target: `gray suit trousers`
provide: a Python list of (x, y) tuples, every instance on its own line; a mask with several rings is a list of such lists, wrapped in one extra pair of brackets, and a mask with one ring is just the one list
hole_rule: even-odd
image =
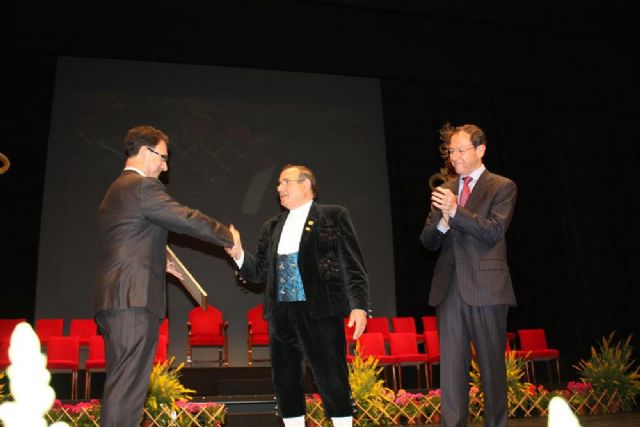
[(484, 415), (486, 427), (506, 427), (508, 415), (506, 369), (505, 364), (507, 305), (470, 306), (463, 300), (455, 283), (455, 273), (446, 296), (437, 309), (438, 328), (440, 340), (441, 362), (442, 427), (467, 427), (469, 399), (469, 373), (472, 354), (470, 344), (473, 342), (480, 371), (485, 407)]
[(148, 387), (159, 334), (160, 319), (145, 308), (136, 308), (107, 310), (99, 312), (96, 316), (96, 321), (105, 340), (106, 379), (102, 401), (100, 427), (139, 427)]

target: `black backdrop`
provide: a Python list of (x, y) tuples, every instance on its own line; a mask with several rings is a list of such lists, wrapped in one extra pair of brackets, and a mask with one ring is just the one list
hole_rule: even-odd
[(640, 294), (637, 268), (640, 213), (633, 196), (640, 180), (638, 150), (640, 42), (632, 24), (639, 17), (637, 5), (615, 1), (598, 7), (582, 2), (523, 2), (517, 7), (508, 2), (493, 1), (424, 5), (418, 1), (223, 2), (196, 10), (184, 5), (165, 6), (143, 2), (126, 7), (72, 4), (31, 8), (29, 3), (8, 3), (0, 19), (0, 93), (2, 100), (0, 151), (8, 155), (14, 166), (0, 179), (3, 297), (0, 306), (3, 316), (33, 315), (42, 191), (56, 59), (58, 55), (103, 57), (350, 75), (381, 78), (394, 241), (397, 313), (401, 315), (420, 315), (431, 311), (425, 304), (435, 256), (421, 249), (416, 241), (428, 204), (427, 180), (439, 167), (437, 130), (445, 121), (477, 123), (487, 131), (489, 143), (485, 164), (493, 171), (513, 178), (519, 186), (519, 200), (508, 237), (511, 265), (519, 306), (511, 311), (509, 328), (544, 327), (551, 345), (560, 348), (565, 379), (576, 377), (571, 366), (602, 336), (616, 329), (621, 337), (640, 330), (637, 309)]

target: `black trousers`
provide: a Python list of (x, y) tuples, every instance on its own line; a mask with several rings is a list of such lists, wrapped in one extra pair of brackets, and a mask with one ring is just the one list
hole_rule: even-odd
[(469, 373), (472, 354), (470, 344), (473, 342), (480, 370), (484, 401), (484, 426), (489, 427), (506, 427), (508, 415), (507, 396), (507, 383), (505, 361), (506, 339), (506, 329), (508, 305), (472, 306), (465, 303), (454, 283), (452, 283), (444, 300), (436, 309), (441, 355), (441, 365), (440, 370), (442, 405), (442, 427), (467, 427), (469, 399)]
[(96, 320), (105, 341), (106, 378), (101, 406), (100, 427), (139, 427), (148, 387), (159, 334), (160, 319), (145, 308), (122, 309), (102, 311), (96, 315)]
[(346, 345), (342, 315), (314, 319), (310, 315), (306, 302), (277, 303), (271, 319), (269, 319), (270, 331), (270, 345), (273, 381), (280, 413), (283, 418), (298, 417), (306, 414), (304, 379), (304, 365), (305, 355), (310, 364), (322, 399), (325, 412), (329, 417), (341, 417), (352, 416), (353, 411), (346, 359)]

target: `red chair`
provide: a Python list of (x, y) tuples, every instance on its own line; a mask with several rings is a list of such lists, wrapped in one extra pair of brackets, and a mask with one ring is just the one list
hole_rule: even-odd
[(421, 318), (423, 327), (423, 332), (430, 331), (437, 331), (437, 320), (436, 316), (424, 316)]
[(77, 390), (79, 363), (79, 336), (55, 336), (49, 338), (47, 349), (47, 369), (53, 372), (71, 372), (71, 399), (77, 399)]
[(551, 373), (551, 368), (550, 361), (555, 359), (558, 382), (561, 382), (559, 363), (559, 350), (548, 348), (544, 329), (523, 329), (518, 330), (521, 352), (528, 353), (526, 359), (531, 370), (534, 385), (536, 382), (534, 362), (546, 361), (547, 363), (549, 382), (552, 382)]
[(85, 371), (85, 399), (90, 399), (91, 381), (91, 374), (95, 372), (100, 372), (105, 370), (105, 361), (104, 338), (98, 335), (96, 335), (92, 337), (91, 336), (89, 341), (88, 356), (84, 363)]
[(365, 333), (381, 333), (385, 342), (388, 342), (389, 338), (389, 334), (390, 332), (388, 319), (385, 317), (372, 317), (368, 319), (366, 324)]
[(26, 319), (22, 318), (0, 318), (0, 337), (9, 337), (12, 335), (13, 331), (17, 325), (22, 322), (26, 322)]
[(6, 336), (0, 336), (0, 370), (5, 370), (11, 363), (8, 353), (10, 344), (10, 337)]
[(390, 348), (390, 354), (397, 357), (397, 363), (399, 374), (399, 388), (403, 388), (403, 383), (402, 366), (416, 366), (418, 382), (418, 388), (421, 388), (421, 378), (420, 367), (424, 367), (425, 379), (425, 383), (427, 386), (430, 384), (428, 368), (429, 359), (429, 355), (424, 353), (419, 353), (417, 341), (414, 333), (391, 333), (389, 342)]
[(218, 347), (218, 363), (220, 367), (224, 366), (228, 366), (228, 337), (227, 332), (229, 323), (224, 321), (222, 312), (209, 304), (206, 311), (199, 306), (193, 309), (189, 312), (187, 326), (188, 330), (187, 345), (187, 366), (192, 366), (192, 347)]
[[(378, 360), (380, 366), (387, 367), (391, 367), (392, 375), (392, 385), (395, 391), (397, 389), (397, 385), (395, 367), (398, 362), (398, 358), (386, 353), (384, 338), (382, 333), (375, 332), (373, 333), (363, 333), (358, 340), (360, 349), (360, 354), (363, 359), (366, 359), (371, 356)], [(348, 361), (352, 360), (354, 356), (347, 356)], [(386, 369), (385, 371), (385, 380), (386, 378)]]
[(415, 340), (419, 343), (424, 341), (424, 334), (418, 334), (417, 332), (415, 320), (413, 317), (393, 317), (391, 320), (393, 331), (395, 333), (409, 333), (414, 335)]
[(98, 330), (97, 325), (94, 319), (90, 318), (84, 318), (80, 319), (71, 319), (70, 324), (69, 336), (76, 336), (79, 338), (79, 342), (80, 346), (84, 347), (88, 347), (89, 343), (91, 337), (98, 335), (97, 330)]
[(158, 338), (158, 342), (154, 359), (154, 364), (162, 363), (168, 360), (168, 335), (164, 335), (160, 334)]
[(433, 388), (433, 365), (440, 365), (440, 355), (439, 336), (437, 330), (428, 330), (424, 332), (425, 342), (425, 350), (429, 357), (428, 367), (429, 371), (429, 376), (428, 376), (430, 383), (428, 384), (428, 388)]
[(35, 325), (35, 331), (40, 341), (41, 345), (46, 347), (49, 337), (54, 336), (63, 336), (64, 334), (63, 330), (64, 326), (64, 319), (60, 318), (52, 318), (50, 319), (37, 319)]
[(269, 347), (269, 331), (268, 322), (264, 319), (263, 314), (264, 309), (263, 304), (259, 304), (251, 308), (247, 313), (247, 348), (248, 366), (251, 367), (254, 361), (256, 362), (269, 361), (269, 358), (263, 358), (259, 359), (253, 357), (253, 347)]

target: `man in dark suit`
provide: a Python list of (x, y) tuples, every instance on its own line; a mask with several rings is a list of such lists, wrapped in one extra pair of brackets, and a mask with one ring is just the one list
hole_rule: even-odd
[(159, 326), (166, 313), (166, 290), (165, 271), (179, 275), (173, 266), (167, 263), (166, 243), (168, 231), (184, 234), (221, 246), (232, 246), (233, 239), (229, 229), (214, 219), (178, 203), (169, 196), (164, 185), (157, 178), (167, 168), (169, 138), (162, 132), (149, 126), (139, 126), (128, 131), (124, 142), (127, 158), (123, 172), (110, 186), (99, 208), (98, 218), (100, 261), (94, 293), (94, 307), (96, 321), (105, 340), (106, 374), (101, 413), (101, 427), (116, 427), (139, 426), (159, 334)]
[(431, 197), (432, 205), (420, 238), (426, 249), (440, 250), (431, 285), (429, 304), (436, 307), (441, 354), (442, 423), (444, 427), (466, 426), (468, 417), (469, 368), (472, 355), (470, 343), (473, 343), (481, 374), (485, 408), (484, 412), (485, 426), (506, 426), (508, 416), (506, 371), (504, 357), (506, 346), (506, 328), (508, 308), (516, 303), (507, 262), (505, 237), (515, 206), (517, 189), (513, 181), (489, 172), (482, 163), (486, 148), (485, 133), (475, 125), (452, 127), (447, 124), (440, 132), (448, 146), (449, 158), (459, 177), (449, 181), (434, 190)]
[(288, 210), (268, 220), (263, 226), (255, 255), (243, 251), (239, 234), (231, 225), (235, 246), (227, 251), (239, 265), (241, 277), (252, 282), (265, 283), (264, 315), (269, 321), (270, 347), (274, 385), (280, 413), (286, 426), (303, 426), (306, 409), (304, 394), (304, 360), (306, 356), (311, 365), (326, 413), (336, 427), (351, 426), (353, 410), (347, 369), (344, 317), (349, 315), (349, 326), (355, 326), (354, 338), (358, 338), (365, 329), (369, 304), (368, 291), (368, 279), (360, 247), (347, 209), (341, 206), (321, 205), (314, 202), (316, 180), (312, 171), (301, 165), (288, 165), (281, 171), (277, 188), (282, 206)]

